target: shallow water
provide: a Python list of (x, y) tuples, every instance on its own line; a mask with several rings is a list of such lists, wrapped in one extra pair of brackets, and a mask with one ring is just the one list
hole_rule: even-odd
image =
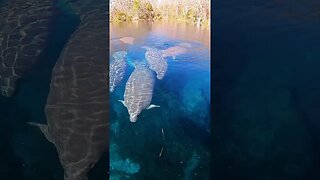
[[(208, 29), (195, 27), (190, 25), (167, 22), (136, 22), (124, 24), (110, 24), (111, 48), (110, 57), (111, 61), (113, 53), (120, 50), (125, 50), (128, 54), (126, 59), (129, 65), (122, 82), (110, 96), (111, 114), (110, 118), (111, 126), (110, 141), (111, 146), (110, 157), (111, 179), (117, 179), (127, 177), (131, 179), (209, 179), (209, 166), (210, 158), (209, 147), (210, 125), (210, 51), (208, 41), (210, 36)], [(152, 103), (161, 107), (142, 111), (135, 123), (130, 122), (127, 109), (117, 100), (123, 100), (123, 96), (126, 82), (134, 69), (134, 65), (140, 62), (146, 63), (145, 56), (146, 49), (141, 48), (145, 45), (163, 50), (184, 42), (188, 42), (191, 46), (186, 53), (179, 55), (174, 58), (170, 57), (166, 58), (168, 63), (168, 71), (162, 80), (156, 80), (152, 101)], [(128, 36), (136, 38), (133, 45), (122, 45), (116, 39)], [(122, 163), (127, 163), (126, 167), (131, 167), (126, 169), (117, 166)], [(165, 136), (164, 140), (162, 134), (162, 128)], [(163, 154), (159, 155), (163, 146)]]
[(213, 34), (214, 52), (213, 81), (214, 115), (213, 144), (214, 178), (219, 179), (319, 179), (320, 175), (319, 157), (320, 127), (319, 119), (320, 91), (318, 80), (320, 76), (319, 65), (320, 59), (319, 42), (320, 38), (319, 7), (319, 1), (291, 1), (285, 0), (261, 1), (218, 1), (215, 6)]

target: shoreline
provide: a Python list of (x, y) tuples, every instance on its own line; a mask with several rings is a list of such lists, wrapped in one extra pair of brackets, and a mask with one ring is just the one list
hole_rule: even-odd
[(187, 19), (178, 19), (170, 18), (152, 19), (130, 19), (122, 21), (120, 21), (112, 20), (110, 17), (109, 22), (109, 24), (114, 24), (131, 23), (148, 22), (156, 23), (161, 22), (167, 22), (180, 23), (184, 23), (190, 25), (196, 26), (197, 27), (206, 28), (210, 28), (210, 19), (207, 19), (200, 23), (196, 23)]

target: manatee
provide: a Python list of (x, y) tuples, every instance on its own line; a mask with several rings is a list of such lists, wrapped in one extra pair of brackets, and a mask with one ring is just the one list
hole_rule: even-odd
[(154, 73), (148, 68), (143, 65), (137, 65), (127, 81), (124, 94), (124, 100), (120, 100), (127, 109), (130, 116), (130, 121), (132, 122), (136, 122), (137, 120), (138, 115), (140, 114), (142, 110), (146, 109), (150, 109), (156, 107), (160, 107), (160, 106), (152, 104), (150, 104), (152, 100), (153, 92), (155, 81)]
[(106, 21), (108, 5), (104, 0), (99, 1), (81, 0), (69, 3), (76, 11), (80, 17), (80, 24), (70, 38), (53, 69), (50, 89), (45, 108), (47, 123), (43, 124), (29, 123), (39, 127), (48, 140), (54, 144), (57, 150), (61, 164), (64, 169), (64, 180), (88, 180), (87, 175), (89, 171), (98, 161), (104, 152), (108, 151), (108, 133), (109, 129), (108, 118), (109, 109), (108, 100), (108, 75), (107, 71), (109, 66), (108, 43), (108, 30), (106, 25)]
[(144, 48), (148, 51), (145, 53), (145, 57), (149, 65), (149, 68), (154, 71), (155, 71), (157, 75), (157, 79), (161, 80), (165, 76), (168, 66), (167, 62), (163, 55), (164, 55), (162, 51), (155, 48), (147, 47), (149, 46), (145, 46), (142, 48)]
[(0, 92), (2, 96), (12, 96), (16, 88), (16, 81), (26, 74), (39, 59), (39, 56), (46, 46), (50, 27), (53, 19), (54, 1), (50, 0), (9, 0), (2, 3), (0, 9)]
[(127, 54), (125, 51), (119, 51), (115, 53), (114, 52), (113, 58), (114, 56), (114, 60), (113, 60), (110, 65), (109, 76), (110, 76), (109, 81), (109, 88), (110, 92), (113, 92), (115, 89), (121, 82), (124, 76), (127, 64), (125, 58)]
[(175, 46), (171, 47), (167, 48), (169, 49), (162, 50), (163, 56), (163, 57), (167, 57), (172, 56), (175, 60), (175, 56), (180, 55), (187, 52), (187, 48), (180, 46)]
[(179, 43), (178, 46), (187, 48), (191, 48), (194, 46), (192, 44), (185, 42), (181, 43)]
[(132, 45), (134, 42), (135, 38), (133, 37), (123, 37), (119, 39), (120, 41), (126, 44), (128, 44)]

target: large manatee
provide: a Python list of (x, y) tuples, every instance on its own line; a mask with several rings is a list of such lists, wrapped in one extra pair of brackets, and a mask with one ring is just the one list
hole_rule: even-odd
[(145, 57), (149, 65), (149, 68), (154, 71), (155, 71), (157, 75), (157, 79), (163, 79), (164, 75), (165, 76), (168, 66), (167, 62), (163, 55), (164, 55), (162, 51), (155, 48), (150, 47), (146, 46), (142, 47), (144, 48), (148, 51), (145, 53)]
[(10, 96), (14, 93), (16, 86), (16, 81), (21, 77), (35, 64), (39, 57), (39, 56), (46, 46), (54, 8), (54, 1), (50, 0), (8, 0), (2, 3), (1, 2), (0, 13), (0, 91), (2, 96)]
[(159, 107), (161, 106), (151, 104), (152, 99), (155, 80), (153, 72), (148, 68), (143, 65), (137, 65), (127, 81), (124, 96), (124, 100), (120, 100), (127, 109), (130, 116), (130, 121), (132, 122), (136, 122), (137, 120), (138, 115), (140, 114), (142, 110), (146, 109), (150, 109), (155, 107)]
[(119, 51), (115, 53), (114, 52), (113, 58), (114, 56), (114, 60), (113, 60), (110, 65), (109, 76), (110, 76), (109, 81), (109, 88), (110, 92), (113, 92), (115, 89), (121, 82), (124, 76), (127, 64), (125, 58), (127, 54), (125, 51)]
[(108, 85), (108, 69), (109, 65), (108, 58), (108, 31), (106, 23), (107, 17), (107, 2), (103, 0), (85, 1), (80, 0), (71, 2), (71, 7), (74, 7), (79, 15), (81, 21), (79, 26), (66, 45), (52, 72), (52, 78), (50, 86), (50, 91), (47, 100), (45, 111), (47, 119), (47, 125), (43, 124), (29, 123), (39, 127), (46, 136), (48, 140), (54, 144), (58, 152), (59, 158), (64, 170), (64, 180), (88, 180), (87, 173), (100, 158), (102, 154), (108, 150), (108, 90), (106, 84)]

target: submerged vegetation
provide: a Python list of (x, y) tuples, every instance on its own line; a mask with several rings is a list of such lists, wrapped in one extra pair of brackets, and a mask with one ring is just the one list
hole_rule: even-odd
[(210, 0), (147, 0), (111, 0), (110, 5), (110, 21), (119, 22), (129, 21), (136, 20), (155, 20), (166, 19), (190, 22), (199, 25), (209, 25), (210, 19)]

